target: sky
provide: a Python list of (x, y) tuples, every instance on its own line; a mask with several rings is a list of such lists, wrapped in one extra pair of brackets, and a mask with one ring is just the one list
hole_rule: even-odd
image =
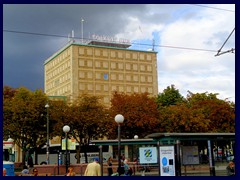
[(84, 40), (91, 38), (93, 34), (101, 36), (106, 36), (127, 39), (133, 45), (129, 48), (139, 50), (152, 50), (157, 51), (158, 87), (160, 93), (169, 86), (174, 85), (185, 98), (188, 93), (218, 93), (218, 98), (235, 102), (235, 51), (226, 53), (216, 56), (218, 50), (222, 47), (221, 52), (225, 52), (235, 48), (235, 4), (3, 4), (3, 84), (15, 88), (23, 86), (33, 91), (37, 89), (44, 89), (44, 61), (68, 43), (68, 36), (74, 31), (75, 39), (79, 39), (83, 36)]

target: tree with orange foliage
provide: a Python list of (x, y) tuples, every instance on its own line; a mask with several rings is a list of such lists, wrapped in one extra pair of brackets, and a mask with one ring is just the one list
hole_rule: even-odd
[(115, 115), (120, 114), (124, 115), (124, 122), (121, 126), (121, 132), (122, 138), (133, 138), (135, 134), (142, 138), (147, 135), (158, 129), (157, 128), (159, 123), (158, 118), (159, 114), (157, 108), (157, 104), (154, 97), (150, 97), (148, 93), (135, 93), (130, 95), (123, 93), (114, 92), (111, 101), (110, 113), (111, 121), (112, 122), (108, 124), (112, 127), (109, 129), (111, 136), (115, 138), (117, 135), (117, 126), (115, 121), (114, 120)]

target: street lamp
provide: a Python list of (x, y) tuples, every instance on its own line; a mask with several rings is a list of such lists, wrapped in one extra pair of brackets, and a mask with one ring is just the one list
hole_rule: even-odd
[(123, 123), (124, 119), (124, 117), (120, 114), (118, 114), (115, 116), (115, 120), (118, 125), (118, 172), (120, 176), (121, 163), (120, 154), (121, 141), (120, 132), (120, 124)]
[(70, 127), (67, 125), (66, 124), (63, 128), (63, 132), (65, 132), (66, 144), (65, 143), (66, 147), (66, 154), (65, 158), (66, 168), (66, 174), (68, 170), (68, 157), (67, 159), (68, 151), (67, 153), (68, 149), (68, 137), (67, 133), (70, 131)]
[(45, 107), (47, 110), (47, 140), (46, 155), (46, 161), (48, 165), (49, 163), (49, 106), (48, 102), (45, 106)]

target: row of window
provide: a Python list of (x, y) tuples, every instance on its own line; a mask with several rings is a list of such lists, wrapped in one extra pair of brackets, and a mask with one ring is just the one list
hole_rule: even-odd
[(51, 92), (51, 88), (52, 88), (50, 85), (46, 87), (47, 94), (51, 94), (55, 96), (63, 95), (64, 94), (72, 92), (71, 91), (71, 87), (69, 83), (68, 85), (62, 86), (64, 87), (57, 88), (54, 92), (54, 93)]
[[(79, 50), (79, 55), (82, 56), (91, 56), (107, 58), (125, 59), (132, 60), (142, 60), (151, 61), (153, 58), (153, 54), (151, 53), (138, 52), (132, 51), (134, 52), (128, 51), (117, 50), (107, 49), (94, 48), (84, 47), (80, 47)], [(154, 55), (155, 57), (155, 54)]]
[(101, 84), (93, 84), (85, 83), (87, 84), (81, 83), (79, 83), (79, 90), (82, 91), (90, 91), (88, 92), (94, 91), (94, 87), (95, 89), (95, 91), (104, 92), (109, 92), (115, 91), (131, 93), (142, 93), (147, 92), (151, 94), (153, 93), (153, 87), (151, 86), (139, 86), (129, 85), (125, 86), (121, 85), (117, 85)]
[(70, 80), (70, 72), (65, 74), (64, 74), (58, 78), (54, 80), (49, 83), (48, 84), (48, 79), (51, 79), (47, 77), (47, 79), (46, 84), (47, 82), (46, 90), (51, 89), (55, 87), (60, 85), (68, 80)]
[(109, 81), (107, 80), (116, 81), (123, 81), (125, 80), (129, 82), (138, 82), (140, 81), (142, 83), (152, 83), (153, 81), (153, 76), (151, 75), (145, 75), (133, 74), (115, 73), (107, 74), (109, 73), (100, 72), (96, 72), (94, 73), (90, 71), (79, 71), (79, 78), (85, 80), (83, 79), (94, 80), (102, 80)]
[(45, 65), (46, 70), (45, 72), (47, 73), (46, 78), (47, 78), (46, 80), (53, 78), (56, 76), (60, 74), (64, 71), (70, 68), (70, 63), (71, 65), (70, 61), (68, 61), (64, 63), (58, 67), (57, 68), (55, 67), (49, 68), (51, 67), (47, 65), (46, 67)]
[(68, 49), (62, 52), (62, 53), (58, 55), (52, 60), (48, 63), (47, 62), (46, 69), (46, 70), (51, 69), (63, 61), (67, 58), (69, 58), (70, 54), (70, 49)]
[(79, 60), (79, 67), (84, 67), (84, 68), (88, 67), (89, 68), (94, 68), (92, 67), (99, 69), (109, 69), (109, 67), (114, 70), (125, 70), (123, 69), (130, 71), (139, 71), (137, 70), (143, 71), (152, 72), (152, 66), (151, 64), (147, 64), (129, 63), (117, 62), (99, 61), (95, 60), (94, 64), (92, 60), (81, 60), (83, 59)]

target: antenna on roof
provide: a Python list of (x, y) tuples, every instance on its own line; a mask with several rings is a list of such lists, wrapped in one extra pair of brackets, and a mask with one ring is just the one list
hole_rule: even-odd
[(72, 40), (74, 43), (74, 30), (72, 30)]
[(82, 38), (81, 36), (82, 42), (83, 45), (83, 24), (84, 20), (85, 19), (81, 18), (81, 34)]
[(71, 39), (70, 38), (70, 34), (68, 34), (68, 41), (69, 43)]
[(154, 51), (155, 41), (153, 38), (152, 43), (152, 51)]

